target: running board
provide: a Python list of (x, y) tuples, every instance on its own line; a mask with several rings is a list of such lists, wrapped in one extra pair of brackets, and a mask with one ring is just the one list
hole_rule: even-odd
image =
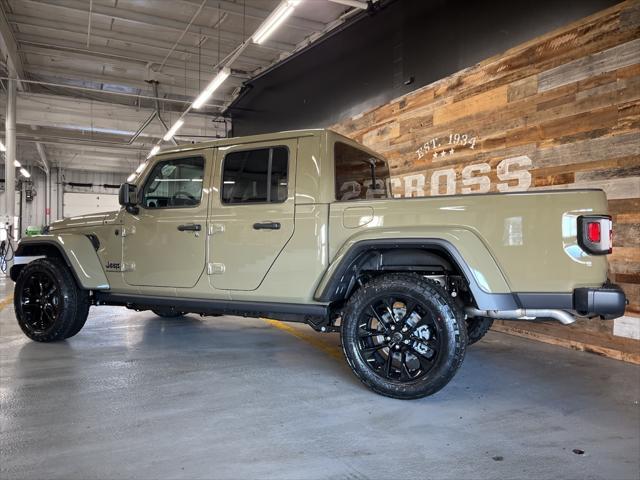
[(273, 302), (252, 302), (248, 301), (203, 299), (123, 294), (104, 292), (96, 292), (94, 298), (95, 305), (116, 305), (138, 310), (149, 310), (169, 307), (177, 311), (183, 311), (208, 315), (224, 314), (259, 318), (260, 317), (271, 318), (280, 320), (309, 323), (317, 323), (319, 317), (327, 320), (329, 316), (329, 309), (327, 305), (315, 304), (300, 304)]

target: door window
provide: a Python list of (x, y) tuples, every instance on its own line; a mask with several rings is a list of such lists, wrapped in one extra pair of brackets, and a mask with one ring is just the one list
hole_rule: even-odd
[(194, 207), (200, 204), (202, 193), (204, 170), (204, 159), (200, 157), (189, 157), (160, 162), (155, 165), (148, 178), (143, 189), (141, 204), (145, 209)]
[(225, 156), (223, 166), (222, 191), (222, 203), (227, 204), (260, 203), (280, 203), (286, 201), (288, 194), (288, 147), (279, 146), (232, 152)]

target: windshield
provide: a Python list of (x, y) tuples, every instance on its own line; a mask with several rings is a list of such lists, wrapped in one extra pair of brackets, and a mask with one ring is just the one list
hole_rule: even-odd
[(335, 183), (336, 199), (340, 201), (366, 199), (381, 199), (392, 198), (389, 191), (390, 177), (389, 167), (385, 159), (376, 157), (365, 151), (341, 142), (336, 142), (334, 146), (335, 176)]

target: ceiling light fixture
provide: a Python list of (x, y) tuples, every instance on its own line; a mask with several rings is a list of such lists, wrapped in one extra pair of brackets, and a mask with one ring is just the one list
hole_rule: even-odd
[(228, 78), (231, 72), (229, 68), (225, 67), (226, 68), (221, 69), (218, 73), (205, 89), (201, 93), (196, 99), (191, 106), (195, 109), (200, 109), (205, 103), (211, 96), (216, 89)]
[[(159, 152), (160, 148), (160, 146), (159, 145), (155, 145), (151, 150), (147, 156), (147, 159), (155, 155)], [(146, 165), (146, 162), (145, 163)]]
[(182, 119), (178, 119), (167, 132), (164, 136), (163, 139), (165, 141), (169, 141), (182, 126), (184, 124), (184, 120)]
[(17, 160), (14, 160), (14, 165), (16, 168), (20, 168), (21, 167), (21, 163)]
[(6, 148), (4, 144), (0, 141), (0, 152), (6, 152)]
[(20, 168), (20, 173), (26, 178), (30, 178), (31, 176), (31, 174), (24, 168)]
[(295, 8), (300, 2), (302, 0), (284, 0), (273, 12), (271, 15), (269, 15), (252, 36), (253, 41), (257, 44), (263, 43), (293, 12)]

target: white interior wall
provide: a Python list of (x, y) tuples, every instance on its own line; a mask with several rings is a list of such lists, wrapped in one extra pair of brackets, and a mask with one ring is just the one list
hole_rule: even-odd
[[(51, 221), (63, 218), (63, 198), (64, 192), (108, 194), (118, 194), (117, 188), (105, 188), (104, 184), (119, 185), (125, 181), (128, 173), (84, 171), (52, 168), (50, 177), (51, 189)], [(20, 193), (22, 190), (22, 217), (21, 230), (23, 234), (27, 226), (45, 226), (45, 181), (46, 177), (44, 172), (38, 168), (29, 168), (34, 188), (37, 193), (31, 202), (26, 202), (25, 187), (23, 183), (21, 189), (16, 189), (16, 216), (20, 210)], [(70, 186), (69, 183), (91, 183), (91, 187)], [(4, 191), (0, 191), (0, 205), (4, 206)]]
[[(67, 215), (64, 211), (64, 192), (107, 194), (113, 195), (118, 193), (118, 189), (104, 186), (107, 185), (118, 186), (125, 181), (129, 173), (87, 171), (64, 169), (60, 169), (53, 180), (57, 187), (56, 198), (56, 213), (57, 219)], [(75, 183), (92, 184), (92, 187), (70, 185), (70, 183)]]

